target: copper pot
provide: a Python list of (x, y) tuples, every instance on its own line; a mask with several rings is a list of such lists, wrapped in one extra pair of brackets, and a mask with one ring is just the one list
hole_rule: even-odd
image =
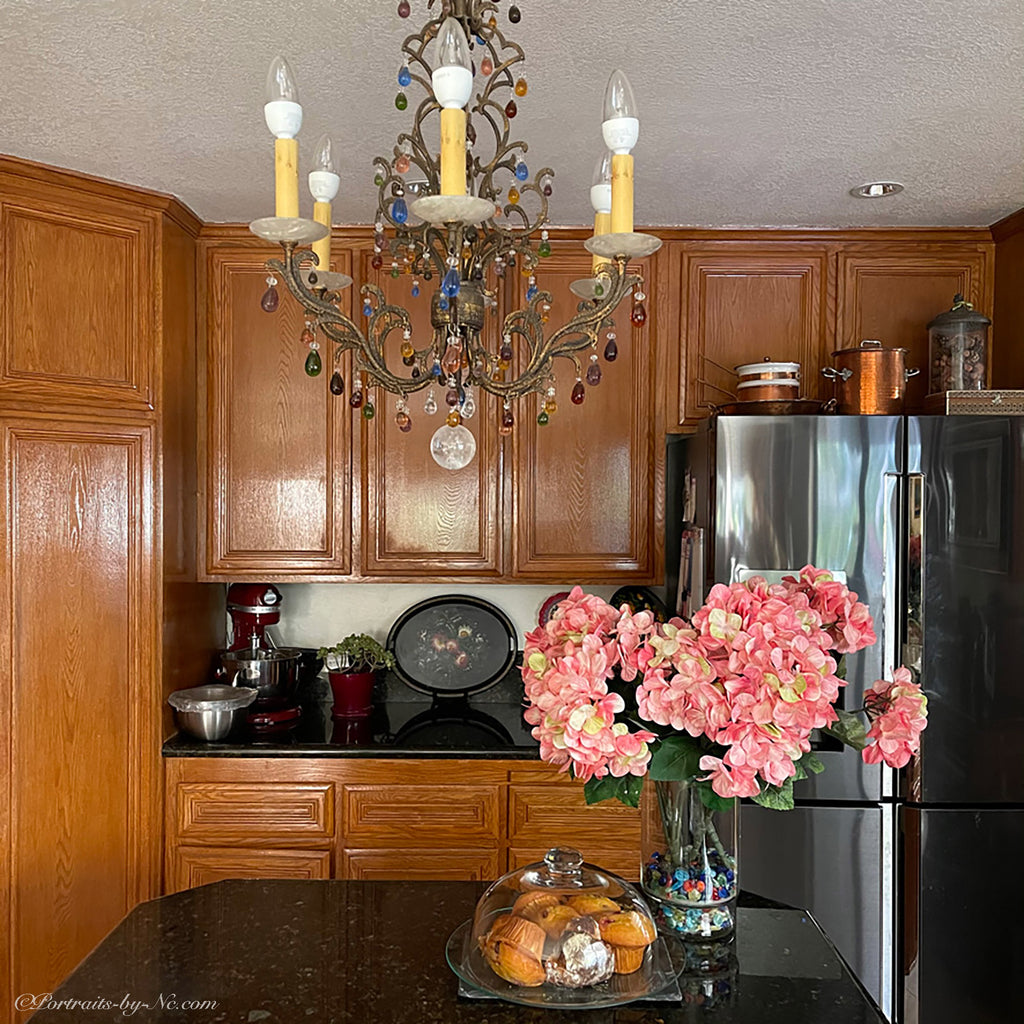
[(865, 340), (857, 347), (835, 350), (832, 355), (837, 367), (823, 367), (822, 374), (834, 381), (839, 414), (868, 414), (897, 415), (903, 412), (906, 381), (920, 373), (918, 369), (905, 369), (906, 348), (885, 348), (878, 340)]

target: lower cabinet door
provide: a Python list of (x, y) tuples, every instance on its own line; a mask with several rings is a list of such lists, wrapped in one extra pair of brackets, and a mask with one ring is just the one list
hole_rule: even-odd
[(329, 879), (331, 875), (331, 856), (330, 851), (275, 850), (185, 847), (178, 847), (172, 855), (168, 891), (177, 891), (226, 879)]
[(352, 849), (343, 851), (341, 876), (348, 879), (371, 880), (462, 880), (485, 881), (494, 880), (504, 873), (497, 850), (447, 849)]

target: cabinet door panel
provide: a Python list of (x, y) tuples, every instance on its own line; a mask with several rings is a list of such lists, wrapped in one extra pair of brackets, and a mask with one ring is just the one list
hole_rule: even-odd
[(11, 200), (0, 205), (3, 264), (3, 342), (0, 346), (0, 396), (46, 402), (104, 405), (149, 410), (153, 403), (152, 357), (155, 323), (151, 294), (153, 286), (154, 220), (119, 204), (92, 199), (78, 207), (58, 200), (43, 207)]
[(544, 784), (532, 785), (514, 784), (509, 787), (509, 841), (514, 847), (534, 843), (599, 845), (603, 847), (622, 845), (640, 849), (640, 816), (638, 810), (613, 802), (605, 802), (591, 806), (586, 804), (582, 784)]
[(466, 880), (483, 881), (496, 879), (503, 873), (496, 850), (453, 849), (404, 849), (400, 850), (346, 849), (342, 855), (342, 878), (362, 880)]
[(839, 257), (839, 281), (837, 347), (854, 347), (864, 339), (878, 339), (887, 347), (907, 348), (906, 364), (908, 368), (919, 368), (921, 373), (907, 382), (906, 412), (921, 413), (928, 388), (928, 343), (927, 324), (938, 313), (952, 306), (954, 294), (960, 292), (981, 312), (991, 315), (992, 274), (989, 270), (989, 255), (981, 245), (955, 252), (840, 252)]
[(710, 414), (710, 407), (731, 401), (730, 393), (736, 394), (734, 365), (770, 359), (801, 362), (804, 397), (819, 397), (820, 352), (828, 343), (825, 294), (828, 258), (824, 250), (806, 252), (738, 251), (705, 251), (683, 247), (678, 269), (678, 291), (687, 298), (682, 315), (683, 348), (679, 382), (680, 424), (694, 424)]
[[(268, 274), (262, 263), (272, 254), (265, 248), (213, 248), (207, 255), (208, 308), (207, 483), (207, 574), (212, 575), (278, 577), (313, 575), (343, 575), (349, 572), (349, 408), (346, 401), (331, 395), (326, 384), (334, 363), (330, 344), (321, 338), (322, 375), (312, 379), (303, 371), (307, 349), (299, 339), (304, 325), (302, 309), (282, 285), (279, 310), (269, 315), (259, 307)], [(349, 272), (348, 253), (333, 261), (336, 269)]]
[(0, 574), (0, 658), (7, 696), (0, 714), (0, 755), (10, 767), (0, 792), (0, 822), (11, 822), (1, 866), (12, 872), (13, 886), (5, 875), (0, 887), (10, 923), (10, 979), (13, 993), (46, 991), (66, 976), (135, 903), (152, 895), (157, 885), (151, 855), (157, 837), (150, 832), (159, 786), (154, 758), (158, 740), (154, 654), (147, 639), (155, 636), (152, 449), (150, 429), (25, 418), (0, 421), (6, 480), (0, 503), (0, 535), (6, 543)]
[[(557, 410), (546, 427), (538, 425), (539, 399), (531, 394), (515, 403), (516, 548), (514, 572), (516, 576), (551, 580), (640, 579), (654, 581), (657, 575), (655, 549), (656, 494), (653, 485), (655, 403), (651, 328), (633, 328), (630, 322), (630, 301), (627, 296), (614, 314), (619, 356), (613, 364), (600, 360), (604, 380), (596, 387), (587, 386), (583, 405), (573, 405), (569, 397), (577, 376), (571, 360), (557, 359), (555, 367)], [(555, 247), (552, 256), (540, 262), (537, 286), (553, 295), (546, 331), (553, 331), (576, 314), (578, 299), (568, 290), (571, 281), (591, 275), (591, 257), (578, 242)], [(650, 282), (650, 261), (644, 260), (634, 268)], [(522, 278), (517, 302), (525, 303), (526, 278)], [(578, 354), (584, 375), (591, 350)], [(647, 301), (649, 325), (654, 303)], [(605, 337), (603, 331), (598, 348), (603, 352)]]
[(497, 840), (501, 833), (501, 818), (499, 812), (499, 788), (495, 786), (416, 786), (344, 785), (343, 833), (346, 845), (355, 847), (388, 846), (422, 843), (444, 845)]
[[(408, 403), (413, 425), (410, 433), (402, 433), (395, 423), (395, 397), (379, 390), (373, 391), (378, 413), (371, 422), (362, 421), (363, 545), (363, 574), (371, 576), (433, 575), (456, 572), (461, 576), (495, 576), (501, 571), (501, 532), (498, 518), (501, 478), (494, 400), (476, 391), (477, 415), (463, 422), (476, 438), (477, 450), (472, 463), (456, 472), (439, 467), (430, 454), (430, 438), (444, 422), (446, 386), (439, 384), (411, 395)], [(372, 271), (369, 254), (363, 254), (363, 278), (381, 286), (388, 300), (407, 309), (412, 319), (412, 342), (418, 350), (427, 347), (431, 336), (429, 287), (425, 283), (420, 298), (410, 298), (410, 277), (391, 278), (389, 273)], [(402, 331), (393, 331), (385, 346), (389, 366), (402, 375), (410, 372), (401, 364)], [(432, 392), (439, 410), (431, 417), (423, 412), (425, 398)]]
[(174, 852), (171, 859), (169, 891), (176, 891), (227, 879), (329, 879), (331, 875), (331, 855), (329, 851), (320, 851), (179, 847)]

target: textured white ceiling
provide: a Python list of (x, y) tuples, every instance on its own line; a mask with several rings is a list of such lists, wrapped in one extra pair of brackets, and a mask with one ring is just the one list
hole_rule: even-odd
[[(610, 68), (621, 64), (631, 78), (641, 115), (641, 140), (635, 152), (638, 223), (706, 226), (987, 225), (1024, 205), (1024, 8), (1021, 0), (521, 0), (522, 23), (508, 27), (504, 0), (499, 15), (510, 36), (525, 46), (530, 90), (513, 125), (530, 146), (528, 162), (557, 170), (550, 217), (555, 224), (590, 223), (589, 181), (600, 146), (601, 97)], [(393, 107), (401, 40), (424, 21), (426, 0), (411, 0), (414, 16), (402, 22), (390, 0), (0, 0), (0, 151), (174, 193), (207, 222), (246, 221), (268, 212), (272, 202), (272, 142), (262, 117), (264, 75), (272, 57), (279, 51), (293, 64), (305, 113), (300, 152), (306, 171), (318, 134), (329, 131), (341, 152), (342, 188), (334, 209), (337, 223), (367, 223), (373, 216), (372, 156), (387, 153), (411, 118)], [(876, 202), (851, 198), (848, 188), (880, 177), (906, 183), (906, 193)]]

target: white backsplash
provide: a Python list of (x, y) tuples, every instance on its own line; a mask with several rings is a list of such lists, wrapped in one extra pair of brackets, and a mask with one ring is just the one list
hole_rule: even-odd
[[(436, 596), (457, 594), (477, 597), (489, 601), (506, 613), (518, 629), (521, 647), (524, 633), (537, 627), (540, 607), (552, 594), (571, 588), (554, 585), (507, 585), (323, 583), (319, 584), (276, 584), (282, 595), (281, 621), (273, 630), (282, 644), (310, 647), (316, 647), (337, 642), (350, 633), (368, 633), (383, 642), (392, 624), (404, 610), (423, 600)], [(584, 588), (608, 600), (616, 587), (594, 586)]]

